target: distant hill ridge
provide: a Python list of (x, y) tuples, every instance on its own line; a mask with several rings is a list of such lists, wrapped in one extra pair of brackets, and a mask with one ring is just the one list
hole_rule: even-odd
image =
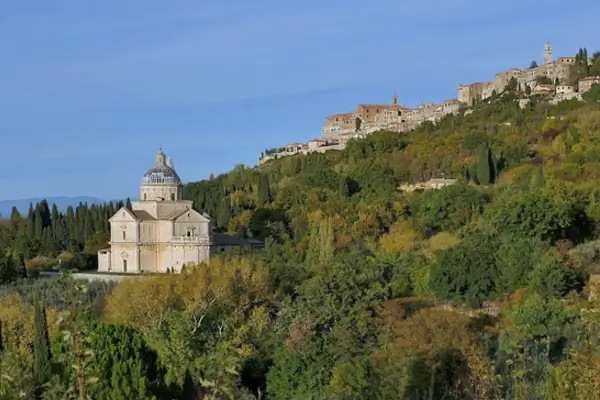
[(49, 205), (56, 204), (59, 210), (64, 212), (70, 206), (76, 206), (81, 203), (93, 204), (104, 203), (108, 201), (106, 200), (88, 196), (77, 196), (73, 197), (63, 196), (57, 197), (39, 197), (23, 199), (9, 200), (0, 200), (0, 216), (5, 217), (9, 217), (14, 206), (22, 213), (26, 213), (28, 210), (31, 203), (35, 204), (45, 200), (47, 201)]

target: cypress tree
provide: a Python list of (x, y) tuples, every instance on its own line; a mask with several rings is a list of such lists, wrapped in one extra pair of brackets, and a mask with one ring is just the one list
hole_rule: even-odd
[(217, 226), (221, 228), (228, 226), (229, 220), (231, 217), (230, 206), (228, 197), (223, 197), (220, 202), (218, 208), (217, 219), (216, 217)]
[(43, 385), (48, 382), (51, 377), (51, 359), (50, 346), (48, 334), (45, 310), (42, 306), (37, 293), (34, 296), (34, 354), (33, 370), (34, 380), (37, 390), (38, 396), (40, 396), (43, 391)]
[(339, 186), (339, 194), (343, 197), (348, 197), (349, 193), (348, 182), (347, 184), (347, 179), (348, 178), (344, 177), (342, 178), (341, 178)]
[(479, 184), (483, 185), (487, 185), (493, 182), (493, 166), (492, 161), (491, 150), (488, 146), (484, 146), (480, 151), (478, 162), (477, 173), (477, 177)]
[(306, 254), (306, 261), (309, 267), (311, 267), (319, 263), (320, 253), (321, 234), (321, 230), (317, 221), (310, 221), (309, 245)]
[(263, 207), (267, 203), (271, 201), (270, 184), (267, 176), (263, 174), (260, 177), (258, 188), (258, 207)]
[(63, 240), (62, 235), (62, 231), (60, 228), (62, 221), (61, 216), (59, 212), (56, 204), (53, 204), (51, 212), (51, 219), (50, 219), (52, 238), (54, 248), (58, 249), (62, 249)]
[(51, 226), (51, 214), (49, 206), (47, 201), (46, 200), (42, 200), (39, 205), (40, 214), (41, 216), (43, 229), (49, 226)]
[(90, 210), (84, 209), (83, 228), (83, 237), (81, 241), (82, 246), (85, 242), (94, 235), (95, 231), (94, 228), (95, 224), (94, 221), (93, 216)]
[(26, 233), (28, 239), (33, 239), (35, 234), (34, 213), (33, 205), (30, 203), (28, 212), (27, 217)]
[(51, 214), (51, 224), (53, 228), (59, 222), (60, 218), (60, 214), (59, 212), (56, 204), (53, 204)]
[(22, 216), (18, 210), (14, 205), (11, 210), (10, 222), (10, 226), (12, 231), (15, 231), (19, 229), (19, 224), (22, 220)]
[(40, 241), (42, 240), (43, 228), (43, 219), (41, 209), (42, 208), (38, 205), (35, 209), (33, 217), (34, 225), (34, 239)]

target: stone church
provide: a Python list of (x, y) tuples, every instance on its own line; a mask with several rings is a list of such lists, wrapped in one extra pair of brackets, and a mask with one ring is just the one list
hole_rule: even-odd
[(131, 210), (124, 207), (119, 210), (110, 219), (110, 248), (98, 252), (98, 272), (138, 273), (145, 272), (151, 273), (180, 272), (185, 264), (196, 264), (208, 261), (212, 254), (241, 247), (254, 248), (262, 247), (262, 241), (214, 233), (211, 217), (205, 213), (200, 213), (192, 208), (192, 201), (183, 200), (183, 185), (175, 169), (172, 159), (166, 157), (161, 148), (156, 156), (155, 165), (148, 170), (142, 180), (140, 188), (140, 200), (131, 202)]

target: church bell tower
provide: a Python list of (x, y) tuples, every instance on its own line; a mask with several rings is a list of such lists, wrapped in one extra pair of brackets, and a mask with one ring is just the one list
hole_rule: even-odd
[(546, 42), (544, 49), (544, 65), (547, 65), (552, 63), (553, 61), (553, 50), (551, 44), (548, 42)]

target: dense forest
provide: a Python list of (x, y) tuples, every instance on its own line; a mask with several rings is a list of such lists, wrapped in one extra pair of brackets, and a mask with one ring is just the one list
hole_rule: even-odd
[[(0, 399), (303, 399), (325, 400), (377, 399), (584, 400), (600, 398), (600, 304), (593, 290), (600, 250), (600, 87), (596, 86), (582, 100), (553, 104), (535, 96), (524, 109), (514, 100), (523, 95), (514, 88), (460, 116), (448, 117), (436, 124), (427, 123), (407, 134), (381, 132), (350, 142), (345, 150), (281, 158), (254, 169), (238, 165), (231, 172), (185, 186), (184, 194), (200, 210), (211, 214), (221, 230), (266, 240), (265, 250), (251, 254), (226, 254), (184, 272), (122, 281), (118, 284), (76, 282), (68, 271), (89, 267), (90, 257), (107, 242), (107, 218), (120, 205), (80, 206), (62, 213), (42, 201), (22, 216), (16, 210), (0, 229)], [(433, 190), (401, 192), (399, 185), (439, 177), (457, 179), (455, 184)], [(37, 270), (48, 267), (65, 271), (62, 278), (37, 278)]]

